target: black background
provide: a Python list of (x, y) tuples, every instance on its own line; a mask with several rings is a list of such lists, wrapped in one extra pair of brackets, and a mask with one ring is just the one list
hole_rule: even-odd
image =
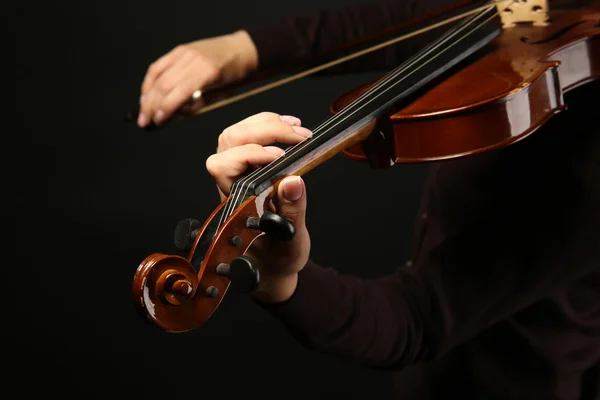
[[(11, 248), (6, 252), (16, 258), (5, 267), (11, 277), (4, 280), (8, 293), (3, 362), (8, 369), (3, 375), (4, 382), (18, 385), (21, 396), (29, 393), (84, 398), (104, 398), (124, 395), (147, 399), (233, 397), (235, 392), (266, 399), (345, 398), (383, 398), (390, 390), (387, 375), (306, 351), (293, 341), (279, 324), (243, 295), (228, 294), (218, 311), (202, 328), (183, 334), (168, 334), (145, 324), (135, 312), (131, 298), (131, 281), (138, 264), (152, 252), (173, 252), (172, 233), (178, 219), (189, 216), (204, 220), (218, 204), (218, 196), (203, 163), (215, 148), (217, 136), (225, 127), (259, 111), (296, 115), (309, 128), (328, 116), (328, 107), (339, 95), (379, 75), (355, 75), (307, 78), (151, 134), (122, 122), (122, 115), (137, 104), (141, 81), (149, 64), (178, 44), (233, 31), (243, 27), (268, 23), (290, 13), (309, 13), (323, 7), (347, 5), (349, 0), (261, 1), (109, 1), (20, 3), (8, 23), (15, 35), (17, 114), (8, 118), (19, 126), (6, 137), (5, 157), (19, 157), (26, 167), (6, 163), (5, 170), (19, 189), (10, 198), (28, 211), (10, 216), (18, 218)], [(391, 271), (408, 257), (411, 231), (426, 167), (418, 164), (378, 171), (339, 155), (305, 176), (309, 201), (307, 221), (313, 241), (313, 258), (319, 263), (361, 276), (377, 276)], [(14, 139), (27, 141), (20, 154), (10, 145)], [(32, 173), (28, 181), (17, 177), (25, 171)]]

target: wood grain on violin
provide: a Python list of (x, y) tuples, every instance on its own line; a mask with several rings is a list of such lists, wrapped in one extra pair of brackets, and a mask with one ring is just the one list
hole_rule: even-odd
[[(372, 167), (385, 167), (398, 163), (423, 162), (461, 157), (501, 148), (515, 143), (531, 134), (566, 107), (563, 97), (564, 92), (600, 78), (600, 7), (596, 5), (547, 13), (546, 1), (535, 0), (529, 9), (531, 13), (542, 12), (542, 16), (526, 14), (525, 0), (519, 1), (519, 8), (511, 9), (512, 0), (505, 0), (498, 4), (491, 3), (382, 78), (341, 97), (332, 106), (333, 115), (313, 129), (312, 136), (288, 149), (276, 160), (244, 175), (233, 184), (229, 198), (218, 207), (198, 229), (180, 230), (190, 237), (177, 242), (190, 242), (188, 258), (173, 255), (151, 254), (139, 265), (133, 281), (133, 299), (145, 318), (166, 331), (181, 332), (200, 326), (214, 313), (231, 284), (249, 290), (255, 289), (260, 278), (258, 264), (246, 256), (246, 251), (255, 239), (264, 234), (289, 241), (295, 232), (288, 222), (269, 211), (269, 204), (279, 182), (287, 175), (302, 175), (340, 152), (351, 158), (369, 161)], [(505, 26), (501, 30), (497, 23), (498, 13), (520, 12), (501, 19)], [(516, 15), (529, 24), (514, 26)]]
[[(518, 26), (506, 29), (489, 47), (489, 51), (480, 58), (439, 83), (410, 104), (389, 116), (388, 130), (379, 138), (386, 142), (378, 147), (392, 154), (369, 153), (373, 165), (386, 166), (391, 164), (380, 160), (392, 157), (395, 163), (407, 163), (447, 159), (478, 153), (506, 146), (526, 137), (548, 121), (552, 115), (565, 109), (563, 93), (600, 77), (600, 6), (587, 9), (566, 10), (553, 13), (551, 23), (546, 26)], [(332, 107), (333, 113), (338, 111), (369, 87), (368, 85), (340, 98)], [(345, 155), (353, 159), (367, 160), (365, 149), (359, 143), (344, 151)]]

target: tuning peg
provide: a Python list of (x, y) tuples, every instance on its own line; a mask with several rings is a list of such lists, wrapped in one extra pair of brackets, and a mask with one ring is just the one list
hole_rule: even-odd
[(230, 279), (233, 289), (239, 292), (250, 292), (256, 290), (258, 287), (260, 279), (258, 269), (254, 261), (248, 257), (243, 255), (236, 258), (228, 265), (224, 263), (218, 265), (216, 269), (217, 273)]
[(290, 241), (295, 235), (295, 227), (286, 219), (277, 214), (267, 211), (260, 217), (252, 217), (248, 218), (246, 225), (248, 228), (261, 230), (269, 236), (282, 241)]
[(177, 248), (183, 251), (187, 251), (191, 249), (193, 245), (194, 241), (202, 226), (201, 222), (195, 219), (191, 218), (187, 218), (180, 220), (175, 229), (174, 236), (174, 243)]

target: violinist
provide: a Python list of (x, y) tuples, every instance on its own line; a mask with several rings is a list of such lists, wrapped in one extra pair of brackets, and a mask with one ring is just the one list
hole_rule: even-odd
[[(445, 399), (456, 394), (464, 399), (600, 400), (600, 151), (600, 125), (597, 121), (598, 85), (585, 88), (569, 97), (569, 110), (556, 116), (532, 136), (503, 150), (431, 164), (416, 225), (414, 254), (410, 263), (401, 265), (393, 274), (375, 279), (363, 279), (338, 273), (334, 268), (318, 265), (310, 258), (311, 245), (309, 230), (305, 223), (309, 195), (301, 177), (287, 177), (278, 188), (276, 211), (294, 224), (297, 233), (290, 242), (258, 241), (250, 253), (261, 262), (261, 284), (252, 298), (281, 321), (295, 338), (308, 348), (371, 367), (393, 372), (397, 399)], [(263, 27), (245, 30), (180, 46), (151, 64), (143, 83), (139, 126), (164, 120), (197, 90), (238, 80), (249, 74), (319, 51), (324, 51), (450, 2), (438, 0), (376, 3), (322, 11), (307, 17), (292, 16)], [(232, 184), (250, 165), (268, 164), (283, 153), (273, 143), (299, 143), (311, 134), (298, 117), (266, 112), (249, 117), (221, 131), (217, 151), (206, 160), (207, 171), (213, 176), (223, 199), (228, 194)], [(354, 69), (394, 68), (410, 50), (400, 45), (351, 64)]]

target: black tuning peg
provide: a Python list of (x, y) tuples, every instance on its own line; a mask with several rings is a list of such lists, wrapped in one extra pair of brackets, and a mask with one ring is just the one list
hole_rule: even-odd
[(256, 217), (252, 217), (248, 218), (246, 225), (248, 228), (261, 230), (269, 236), (282, 241), (290, 241), (295, 235), (295, 227), (286, 219), (277, 214), (267, 211), (260, 218)]
[(259, 271), (254, 261), (248, 257), (243, 255), (236, 258), (229, 265), (222, 263), (217, 266), (216, 270), (219, 275), (227, 277), (229, 279), (234, 290), (245, 293), (253, 291), (257, 289), (260, 282)]
[(187, 251), (191, 249), (193, 245), (194, 241), (202, 226), (201, 222), (195, 219), (191, 218), (187, 218), (180, 220), (175, 229), (174, 236), (174, 243), (177, 248), (183, 251)]

